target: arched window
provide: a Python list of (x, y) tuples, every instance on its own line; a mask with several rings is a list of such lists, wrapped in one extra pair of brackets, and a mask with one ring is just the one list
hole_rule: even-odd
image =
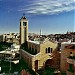
[(47, 52), (47, 47), (46, 49), (46, 54)]
[(35, 54), (37, 54), (37, 49), (35, 49)]
[(52, 50), (53, 50), (51, 47), (51, 52), (52, 54)]
[(48, 53), (50, 53), (50, 47), (48, 47)]

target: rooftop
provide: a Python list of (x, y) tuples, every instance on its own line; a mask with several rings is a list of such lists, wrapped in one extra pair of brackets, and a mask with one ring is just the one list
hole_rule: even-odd
[(15, 54), (11, 51), (5, 51), (7, 50), (3, 51), (0, 51), (0, 54)]
[(70, 49), (75, 49), (75, 45), (73, 44), (69, 45), (64, 47)]
[(75, 42), (71, 42), (70, 40), (67, 42), (62, 42), (62, 44), (75, 44)]

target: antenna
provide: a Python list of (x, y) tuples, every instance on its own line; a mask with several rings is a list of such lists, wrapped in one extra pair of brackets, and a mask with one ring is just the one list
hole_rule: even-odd
[(40, 37), (42, 34), (42, 30), (40, 28)]
[(40, 30), (40, 44), (41, 42), (41, 28)]

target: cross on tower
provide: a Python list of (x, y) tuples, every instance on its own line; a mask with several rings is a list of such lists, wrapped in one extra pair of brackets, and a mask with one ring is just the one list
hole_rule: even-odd
[(23, 13), (23, 16), (25, 16), (25, 13)]

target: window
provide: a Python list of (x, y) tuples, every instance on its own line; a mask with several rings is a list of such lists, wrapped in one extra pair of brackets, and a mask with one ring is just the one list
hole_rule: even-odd
[(35, 54), (37, 54), (37, 49), (35, 49)]
[(47, 52), (47, 47), (46, 49), (46, 54)]
[(46, 53), (52, 53), (53, 49), (53, 48), (48, 47), (47, 49), (46, 47)]
[(37, 50), (37, 45), (35, 45), (35, 49)]
[(29, 50), (31, 50), (31, 47), (29, 47)]
[(74, 53), (70, 52), (70, 56), (73, 56), (73, 54)]
[(51, 52), (52, 54), (52, 50), (53, 50), (51, 47)]
[(27, 22), (23, 22), (23, 26), (26, 26), (27, 24)]
[(50, 53), (50, 47), (48, 47), (48, 53)]
[(72, 54), (72, 52), (69, 53)]

